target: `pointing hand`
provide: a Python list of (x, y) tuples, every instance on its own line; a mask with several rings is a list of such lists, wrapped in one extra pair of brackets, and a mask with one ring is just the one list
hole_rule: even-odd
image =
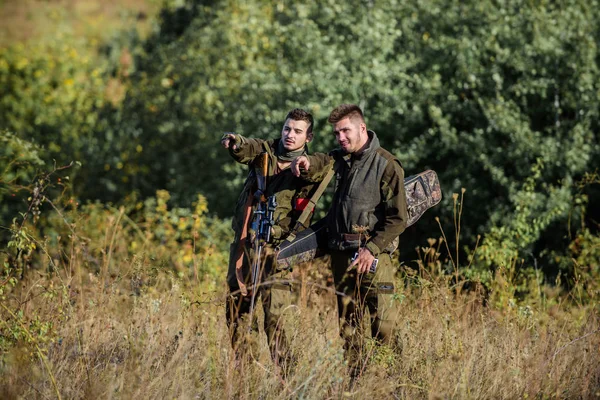
[(305, 156), (299, 156), (293, 160), (290, 166), (292, 173), (297, 177), (299, 177), (301, 173), (301, 168), (305, 170), (307, 172), (310, 166), (310, 162), (309, 159)]
[(225, 132), (221, 140), (221, 144), (224, 148), (229, 149), (231, 145), (233, 150), (237, 150), (237, 145), (235, 144), (236, 140), (236, 136), (234, 133), (228, 132), (226, 134)]

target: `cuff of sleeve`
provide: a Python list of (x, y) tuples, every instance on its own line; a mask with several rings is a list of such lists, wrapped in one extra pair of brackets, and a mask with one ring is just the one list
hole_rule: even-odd
[(283, 233), (282, 229), (280, 226), (274, 225), (276, 226), (272, 226), (272, 228), (271, 235), (273, 239), (279, 239), (282, 237)]
[(372, 241), (368, 241), (370, 242), (367, 242), (365, 247), (372, 253), (374, 257), (376, 257), (381, 253), (381, 249), (374, 243)]
[(243, 146), (245, 143), (244, 137), (238, 134), (235, 134), (234, 146), (230, 146), (230, 152), (233, 154), (237, 154), (241, 151)]

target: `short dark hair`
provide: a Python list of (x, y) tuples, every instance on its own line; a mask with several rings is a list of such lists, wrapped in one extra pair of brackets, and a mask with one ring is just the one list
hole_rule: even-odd
[(306, 121), (309, 125), (307, 129), (307, 133), (311, 133), (313, 129), (314, 121), (312, 114), (302, 109), (296, 108), (288, 112), (287, 116), (286, 116), (285, 120), (291, 119), (297, 121)]
[(334, 124), (347, 117), (353, 120), (359, 119), (363, 123), (365, 122), (364, 118), (363, 113), (359, 106), (352, 104), (341, 104), (332, 110), (327, 121)]

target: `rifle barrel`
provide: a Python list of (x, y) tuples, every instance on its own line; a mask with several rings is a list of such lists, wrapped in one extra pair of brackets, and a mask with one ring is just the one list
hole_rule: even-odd
[(257, 292), (258, 284), (260, 280), (259, 275), (260, 277), (260, 258), (263, 246), (259, 245), (255, 255), (254, 260), (252, 271), (252, 291), (251, 295), (250, 314), (251, 318), (253, 315), (255, 300)]

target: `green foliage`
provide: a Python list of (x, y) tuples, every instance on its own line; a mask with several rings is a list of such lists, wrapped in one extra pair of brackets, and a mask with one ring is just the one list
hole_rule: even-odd
[[(117, 152), (111, 130), (106, 128), (112, 119), (105, 114), (116, 112), (124, 98), (128, 83), (128, 76), (135, 69), (133, 52), (137, 38), (134, 32), (124, 33), (109, 44), (101, 44), (94, 38), (76, 36), (65, 27), (59, 25), (58, 33), (34, 42), (18, 43), (0, 49), (0, 127), (16, 132), (18, 137), (35, 144), (39, 158), (49, 164), (65, 164), (75, 160), (82, 160), (87, 167), (75, 172), (72, 177), (77, 184), (77, 196), (94, 197), (115, 185), (102, 176), (113, 166), (120, 170), (128, 159)], [(109, 179), (121, 179), (119, 175)]]
[[(461, 3), (433, 0), (416, 3), (355, 0), (341, 4), (331, 1), (312, 3), (240, 1), (167, 1), (160, 13), (157, 31), (142, 44), (130, 30), (95, 49), (94, 44), (62, 34), (39, 45), (12, 46), (2, 51), (0, 59), (0, 83), (3, 89), (0, 123), (45, 145), (44, 159), (82, 159), (86, 166), (77, 174), (77, 197), (122, 203), (129, 195), (151, 199), (158, 189), (168, 190), (175, 208), (191, 204), (199, 192), (207, 199), (210, 210), (221, 216), (229, 216), (246, 171), (231, 162), (217, 143), (222, 131), (234, 131), (250, 136), (277, 137), (284, 116), (291, 107), (305, 107), (316, 116), (316, 137), (312, 150), (326, 151), (335, 146), (326, 121), (329, 110), (343, 101), (363, 106), (369, 127), (377, 132), (383, 145), (399, 157), (408, 175), (430, 167), (438, 172), (444, 193), (458, 192), (463, 186), (470, 192), (464, 207), (461, 241), (472, 248), (478, 235), (488, 232), (481, 255), (481, 269), (508, 264), (533, 252), (546, 270), (556, 270), (556, 258), (541, 250), (548, 245), (567, 255), (569, 229), (580, 224), (568, 219), (578, 192), (572, 183), (595, 168), (594, 162), (600, 155), (597, 135), (600, 105), (598, 54), (598, 1), (570, 0), (558, 3), (517, 1), (507, 4), (492, 1)], [(413, 249), (423, 235), (434, 236), (438, 229), (432, 217), (438, 213), (444, 226), (453, 223), (450, 195), (403, 237), (404, 249)]]
[[(96, 275), (126, 275), (140, 263), (154, 269), (169, 272), (180, 278), (215, 281), (226, 272), (231, 234), (228, 222), (208, 215), (206, 199), (199, 194), (196, 201), (188, 208), (169, 206), (170, 193), (160, 189), (155, 196), (141, 201), (132, 198), (127, 202), (128, 206), (117, 208), (97, 202), (80, 205), (71, 198), (66, 203), (62, 213), (49, 213), (40, 221), (49, 247), (68, 247), (72, 241), (76, 241), (84, 255), (84, 266)], [(129, 259), (130, 265), (126, 266), (119, 264), (117, 260)], [(52, 253), (53, 258), (60, 256)]]
[(566, 273), (571, 277), (571, 286), (575, 287), (577, 291), (577, 298), (581, 303), (585, 303), (595, 301), (600, 297), (600, 236), (591, 233), (588, 229), (584, 229), (577, 236), (569, 246), (571, 267)]
[[(174, 207), (169, 209), (167, 204), (171, 196), (166, 190), (158, 190), (155, 197), (145, 200), (137, 223), (144, 234), (144, 242), (160, 244), (160, 247), (154, 246), (144, 246), (150, 257), (160, 259), (168, 258), (168, 262), (181, 277), (194, 277), (195, 279), (207, 277), (215, 279), (224, 274), (228, 264), (228, 251), (231, 240), (231, 232), (227, 223), (205, 215), (208, 211), (206, 199), (203, 195), (198, 195), (191, 208)], [(142, 243), (133, 240), (130, 244), (130, 251), (135, 252)]]
[(500, 226), (493, 226), (484, 241), (478, 253), (479, 260), (483, 261), (483, 268), (488, 269), (493, 266), (509, 266), (522, 255), (524, 251), (530, 249), (532, 245), (540, 236), (540, 232), (547, 228), (556, 217), (567, 213), (570, 202), (570, 194), (563, 188), (550, 187), (550, 195), (554, 194), (555, 198), (561, 196), (560, 201), (550, 201), (538, 187), (543, 168), (542, 160), (538, 158), (538, 162), (532, 169), (532, 175), (525, 182), (521, 191), (517, 191), (511, 202), (515, 211), (513, 219)]
[(31, 359), (45, 356), (47, 352), (47, 346), (53, 342), (55, 338), (54, 328), (52, 323), (43, 319), (39, 315), (35, 314), (28, 319), (21, 309), (16, 313), (9, 313), (8, 318), (4, 318), (0, 327), (0, 333), (0, 362), (3, 362), (6, 354), (15, 346), (19, 345), (22, 350), (26, 350), (24, 356)]
[(0, 260), (2, 264), (2, 269), (0, 277), (0, 295), (4, 295), (4, 285), (15, 286), (16, 278), (24, 275), (26, 267), (31, 264), (33, 254), (37, 247), (35, 238), (32, 233), (36, 231), (31, 225), (39, 220), (44, 203), (48, 202), (47, 195), (55, 195), (52, 190), (54, 186), (65, 188), (62, 179), (68, 180), (68, 176), (61, 178), (58, 173), (72, 166), (55, 167), (50, 171), (45, 171), (46, 167), (39, 154), (40, 148), (31, 143), (21, 139), (8, 132), (0, 132), (0, 141), (3, 145), (3, 152), (0, 157), (0, 167), (2, 171), (0, 178), (0, 199), (2, 203), (0, 214), (2, 221), (12, 221), (10, 226), (0, 225), (0, 242), (7, 245), (4, 255)]
[(92, 44), (64, 33), (59, 34), (39, 43), (17, 44), (0, 50), (0, 85), (3, 94), (0, 98), (0, 125), (12, 130), (44, 147), (48, 153), (44, 155), (46, 159), (55, 159), (60, 163), (68, 159), (83, 159), (87, 148), (94, 145), (94, 127), (98, 122), (98, 110), (106, 100), (104, 94), (106, 84), (104, 78), (106, 64), (98, 61)]
[[(471, 203), (466, 206), (463, 239), (472, 244), (477, 233), (495, 226), (522, 224), (515, 250), (527, 253), (554, 220), (566, 221), (573, 195), (571, 181), (588, 170), (598, 149), (594, 126), (598, 112), (596, 48), (594, 36), (597, 14), (582, 2), (572, 1), (559, 5), (526, 3), (508, 7), (485, 2), (470, 6), (431, 1), (417, 5), (378, 1), (369, 6), (359, 1), (343, 6), (327, 2), (317, 5), (253, 2), (243, 4), (219, 2), (210, 5), (194, 2), (163, 10), (161, 32), (149, 43), (147, 56), (141, 57), (122, 115), (135, 117), (120, 122), (120, 135), (132, 148), (144, 147), (135, 160), (146, 168), (131, 174), (144, 194), (156, 187), (167, 187), (178, 202), (200, 188), (218, 213), (228, 213), (240, 184), (243, 169), (233, 166), (216, 144), (221, 131), (230, 130), (261, 137), (276, 137), (285, 112), (296, 105), (310, 109), (317, 116), (317, 136), (314, 147), (323, 151), (335, 146), (324, 121), (330, 109), (341, 102), (356, 102), (365, 108), (369, 126), (377, 131), (384, 145), (399, 156), (409, 174), (430, 166), (438, 171), (446, 193), (468, 186)], [(532, 191), (524, 184), (537, 164), (543, 165)], [(519, 210), (516, 204), (533, 201), (526, 210)], [(443, 222), (452, 217), (440, 206)], [(186, 13), (194, 18), (178, 19), (174, 16)], [(424, 231), (436, 228), (421, 221)], [(172, 20), (178, 20), (177, 28), (170, 28)], [(534, 228), (525, 226), (534, 219)], [(347, 13), (352, 8), (362, 12)]]
[(0, 132), (0, 216), (3, 221), (9, 221), (16, 213), (14, 205), (23, 200), (21, 197), (27, 190), (37, 174), (39, 169), (44, 166), (44, 162), (40, 157), (40, 148), (32, 143), (19, 138), (9, 131), (4, 130)]
[[(576, 298), (582, 303), (596, 301), (600, 293), (600, 236), (597, 232), (598, 223), (594, 219), (590, 220), (592, 226), (588, 226), (583, 223), (579, 226), (575, 226), (569, 233), (568, 251), (564, 252), (556, 249), (544, 249), (549, 256), (554, 258), (556, 263), (560, 266), (560, 273), (565, 275), (567, 279), (566, 285), (577, 292)], [(576, 198), (571, 214), (575, 220), (587, 221), (586, 215), (582, 215), (589, 209), (589, 198), (586, 193), (591, 188), (597, 188), (600, 183), (598, 172), (585, 174), (584, 178), (575, 185), (579, 189), (579, 194)], [(579, 215), (579, 219), (574, 217)]]
[(0, 131), (0, 140), (2, 152), (0, 155), (0, 171), (1, 169), (0, 181), (2, 185), (0, 194), (7, 195), (8, 188), (18, 189), (29, 183), (35, 174), (35, 168), (45, 165), (41, 159), (39, 154), (40, 148), (29, 142), (21, 139), (7, 130)]

